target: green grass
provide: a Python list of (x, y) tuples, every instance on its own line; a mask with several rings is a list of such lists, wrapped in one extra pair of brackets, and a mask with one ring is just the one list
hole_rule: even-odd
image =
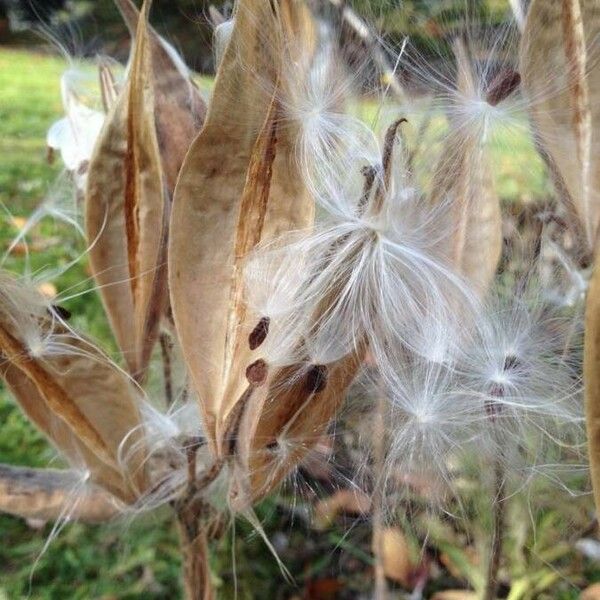
[[(0, 515), (0, 599), (90, 599), (176, 598), (180, 595), (178, 543), (168, 508), (134, 521), (98, 526), (67, 524), (42, 555), (52, 525), (33, 530), (21, 519)], [(246, 523), (238, 520), (234, 539), (231, 526), (222, 541), (215, 545), (213, 559), (221, 599), (234, 598), (234, 554), (239, 600), (300, 597), (318, 581), (339, 580), (356, 598), (359, 592), (367, 594), (371, 584), (368, 523), (337, 522), (331, 531), (320, 533), (309, 528), (305, 519), (305, 507), (299, 499), (295, 518), (290, 517), (289, 504), (271, 499), (256, 509), (269, 538), (275, 543), (285, 563), (296, 578), (297, 585), (287, 584), (259, 535)], [(42, 199), (61, 170), (59, 164), (51, 166), (46, 163), (45, 134), (51, 123), (61, 115), (59, 77), (65, 65), (56, 58), (0, 49), (0, 203), (13, 216), (27, 216)], [(575, 561), (572, 551), (551, 560), (543, 555), (565, 539), (564, 530), (581, 526), (587, 517), (586, 506), (572, 502), (567, 509), (573, 511), (571, 522), (563, 525), (555, 505), (537, 516), (535, 550), (523, 565), (523, 557), (517, 554), (511, 571), (532, 589), (532, 576), (548, 577), (558, 568), (564, 575), (559, 590), (553, 582), (540, 598), (577, 598), (577, 587), (599, 577), (592, 564)], [(548, 189), (541, 164), (526, 136), (511, 138), (498, 138), (492, 150), (499, 192), (505, 201), (544, 197)], [(45, 466), (56, 465), (53, 452), (4, 391), (0, 391), (0, 462), (18, 465)], [(48, 220), (31, 232), (29, 264), (23, 255), (12, 256), (5, 266), (17, 273), (63, 267), (79, 256), (85, 246), (70, 227)], [(86, 293), (65, 303), (73, 314), (73, 324), (99, 341), (110, 352), (114, 347), (99, 300), (94, 293)], [(55, 279), (58, 294), (73, 289), (92, 290), (84, 260)], [(471, 569), (459, 537), (444, 525), (444, 534), (436, 550), (446, 549)], [(0, 256), (18, 231), (7, 217), (0, 219)], [(516, 530), (530, 521), (525, 507), (515, 522)], [(450, 583), (457, 588), (469, 581), (468, 572)], [(449, 581), (437, 579), (432, 588), (445, 589)], [(35, 241), (43, 240), (43, 251), (35, 251)], [(366, 119), (374, 109), (365, 104)], [(209, 87), (211, 82), (203, 78), (202, 87)]]

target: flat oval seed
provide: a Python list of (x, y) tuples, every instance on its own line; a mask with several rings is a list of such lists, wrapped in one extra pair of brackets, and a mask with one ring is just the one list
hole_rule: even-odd
[(248, 339), (249, 343), (250, 350), (255, 350), (263, 343), (267, 336), (269, 331), (270, 319), (269, 317), (262, 317), (258, 323), (250, 334)]
[(52, 310), (58, 317), (64, 321), (66, 321), (70, 319), (72, 315), (70, 311), (67, 309), (59, 305), (55, 304), (51, 307)]
[(327, 366), (323, 365), (314, 365), (309, 370), (306, 377), (306, 388), (310, 393), (315, 394), (320, 392), (327, 386), (328, 372)]
[(246, 376), (250, 384), (257, 386), (262, 384), (266, 380), (268, 369), (266, 362), (262, 359), (258, 359), (247, 367), (246, 372)]
[(486, 102), (492, 106), (496, 106), (511, 95), (519, 86), (521, 82), (521, 77), (518, 72), (508, 68), (504, 68), (494, 77), (490, 83), (486, 93)]

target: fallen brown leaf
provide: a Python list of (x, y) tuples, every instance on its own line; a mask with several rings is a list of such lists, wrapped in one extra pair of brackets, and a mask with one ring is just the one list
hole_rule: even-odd
[(371, 505), (371, 500), (366, 493), (358, 489), (343, 489), (337, 491), (329, 497), (319, 500), (314, 507), (313, 524), (316, 529), (325, 529), (330, 526), (335, 519), (339, 514), (360, 515), (364, 515), (369, 512)]

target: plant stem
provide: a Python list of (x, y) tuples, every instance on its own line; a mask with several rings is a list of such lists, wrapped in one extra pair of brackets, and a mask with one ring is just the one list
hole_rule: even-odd
[(192, 502), (182, 506), (176, 513), (179, 527), (181, 547), (183, 562), (183, 581), (186, 600), (214, 600), (215, 596), (211, 580), (209, 561), (209, 552), (206, 531), (200, 516), (194, 508)]
[(197, 452), (202, 447), (203, 439), (192, 437), (187, 440), (184, 446), (188, 465), (188, 483), (186, 493), (174, 506), (180, 533), (180, 538), (183, 561), (183, 581), (186, 600), (214, 600), (215, 596), (211, 580), (207, 534), (207, 529), (210, 525), (211, 510), (203, 500), (201, 494), (215, 479), (220, 472), (223, 465), (223, 461), (217, 461), (199, 477), (196, 472), (197, 464)]
[(383, 491), (382, 487), (383, 483), (381, 476), (383, 468), (385, 450), (384, 445), (385, 432), (384, 421), (384, 400), (381, 394), (377, 402), (377, 404), (373, 428), (373, 462), (375, 470), (374, 485), (372, 496), (372, 552), (374, 559), (374, 600), (386, 600), (388, 596), (388, 591), (383, 562)]
[(172, 404), (173, 400), (172, 379), (171, 354), (172, 354), (172, 343), (168, 335), (163, 333), (161, 334), (159, 339), (162, 357), (165, 395), (165, 401), (168, 409)]
[(505, 478), (506, 474), (502, 458), (502, 456), (495, 461), (494, 470), (494, 493), (492, 533), (492, 538), (488, 566), (486, 586), (482, 600), (495, 600), (497, 594), (498, 584), (498, 575), (502, 554), (504, 537), (505, 515), (505, 491), (506, 487)]

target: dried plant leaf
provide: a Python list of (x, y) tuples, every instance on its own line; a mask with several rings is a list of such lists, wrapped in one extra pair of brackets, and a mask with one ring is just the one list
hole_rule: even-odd
[[(287, 230), (303, 228), (313, 222), (313, 202), (307, 195), (294, 162), (294, 128), (288, 124), (279, 130), (277, 122), (277, 93), (285, 46), (298, 49), (297, 61), (311, 48), (313, 23), (307, 9), (300, 3), (287, 0), (275, 5), (257, 0), (245, 0), (238, 5), (233, 34), (219, 69), (212, 100), (204, 127), (189, 151), (178, 182), (172, 216), (169, 257), (171, 301), (174, 317), (184, 356), (201, 402), (207, 433), (216, 450), (226, 436), (233, 410), (247, 386), (245, 371), (249, 364), (247, 340), (258, 319), (250, 323), (242, 297), (241, 266), (246, 254), (259, 242), (271, 239)], [(257, 74), (265, 79), (259, 82)]]
[[(493, 189), (493, 184), (479, 133), (463, 123), (451, 122), (449, 135), (435, 169), (430, 201), (434, 204), (449, 203), (449, 258), (457, 270), (467, 278), (483, 294), (488, 288), (495, 275), (502, 249), (502, 220), (499, 200)], [(472, 96), (475, 90), (472, 70), (463, 44), (457, 40), (455, 47), (458, 70), (457, 89), (467, 97)]]
[[(100, 523), (110, 520), (118, 514), (118, 508), (114, 498), (98, 487), (87, 484), (82, 488), (80, 474), (74, 471), (50, 469), (38, 469), (0, 465), (0, 511), (27, 519), (38, 519), (46, 521), (54, 521), (60, 518), (90, 523)], [(72, 492), (76, 489), (76, 495)]]
[(597, 65), (597, 58), (587, 54), (600, 35), (600, 5), (594, 0), (564, 0), (558, 1), (534, 0), (530, 6), (520, 52), (521, 71), (523, 86), (531, 104), (530, 111), (540, 143), (552, 159), (564, 181), (568, 194), (564, 197), (569, 203), (567, 209), (584, 229), (588, 249), (593, 250), (599, 219), (600, 164), (598, 151), (600, 140), (600, 71)]
[(147, 24), (147, 6), (138, 30), (128, 84), (108, 118), (91, 161), (86, 200), (86, 229), (90, 245), (90, 261), (112, 328), (132, 374), (139, 378), (143, 376), (158, 336), (158, 327), (167, 302), (166, 271), (167, 206), (164, 181), (154, 120), (154, 103)]
[(377, 533), (380, 537), (379, 542), (381, 545), (381, 557), (383, 565), (383, 569), (386, 577), (408, 588), (412, 581), (416, 567), (411, 552), (409, 544), (404, 534), (400, 528), (396, 527), (386, 527)]
[[(152, 60), (152, 65), (155, 119), (157, 135), (167, 188), (172, 196), (180, 169), (186, 154), (192, 142), (202, 125), (206, 112), (206, 104), (183, 62), (172, 47), (159, 36), (152, 28), (148, 27), (147, 34)], [(139, 19), (139, 11), (131, 0), (114, 0), (121, 13), (134, 39), (135, 38)]]
[[(74, 466), (89, 470), (91, 479), (124, 501), (131, 502), (146, 488), (145, 453), (137, 396), (127, 376), (90, 342), (75, 336), (44, 311), (44, 301), (39, 301), (33, 291), (21, 287), (4, 276), (0, 290), (0, 373), (26, 414)], [(49, 340), (48, 349), (34, 354), (26, 338), (33, 331), (36, 339)]]

